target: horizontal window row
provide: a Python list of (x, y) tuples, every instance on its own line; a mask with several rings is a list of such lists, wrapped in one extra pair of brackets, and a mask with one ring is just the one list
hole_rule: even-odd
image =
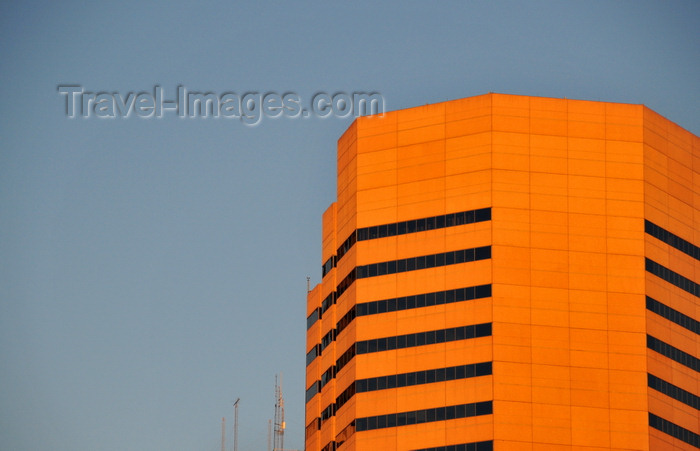
[(649, 414), (649, 426), (654, 428), (664, 433), (700, 449), (700, 435), (675, 424), (667, 420), (650, 413)]
[[(320, 356), (322, 352), (355, 317), (415, 308), (419, 308), (427, 306), (438, 305), (482, 298), (490, 297), (492, 290), (491, 285), (487, 284), (437, 292), (407, 296), (358, 304), (349, 310), (336, 325), (336, 329), (328, 332), (317, 349), (313, 348), (307, 356), (307, 367), (315, 357)], [(317, 309), (307, 319), (307, 329), (322, 316), (322, 310)], [(329, 295), (326, 299), (334, 302), (337, 297)]]
[(700, 359), (693, 356), (658, 339), (647, 334), (647, 347), (652, 350), (681, 364), (697, 372), (700, 372)]
[(320, 356), (321, 352), (321, 345), (317, 343), (306, 355), (306, 365), (308, 366), (316, 357)]
[(323, 315), (331, 306), (336, 304), (336, 292), (331, 292), (322, 302), (321, 307), (315, 309), (307, 318), (307, 330), (311, 328), (317, 321), (323, 317)]
[(470, 443), (450, 445), (427, 448), (418, 449), (412, 451), (493, 451), (494, 445), (492, 439), (487, 441), (475, 442)]
[[(331, 330), (324, 339), (330, 334), (334, 340), (356, 317), (423, 307), (446, 304), (490, 297), (492, 293), (492, 288), (490, 284), (482, 285), (430, 293), (407, 296), (358, 304), (350, 309), (338, 322), (334, 334)], [(321, 315), (319, 308), (307, 318), (307, 330), (310, 326), (309, 322), (312, 318), (314, 323)], [(322, 341), (321, 352), (328, 345)]]
[(320, 318), (321, 317), (320, 308), (316, 308), (307, 318), (307, 330), (311, 328), (311, 326), (317, 322)]
[(349, 363), (353, 359), (356, 354), (356, 345), (352, 344), (336, 361), (335, 368), (335, 374), (337, 375), (343, 367)]
[(305, 400), (307, 404), (314, 396), (320, 392), (320, 381), (315, 381), (306, 391), (306, 392)]
[(645, 260), (646, 271), (651, 273), (695, 296), (700, 298), (700, 285), (685, 277), (647, 258)]
[(356, 380), (356, 392), (364, 392), (418, 385), (462, 379), (483, 376), (492, 374), (492, 362), (483, 362), (478, 363), (407, 373), (371, 378)]
[(321, 421), (320, 417), (316, 417), (318, 418), (315, 418), (306, 426), (305, 431), (305, 436), (306, 440), (313, 436), (314, 433), (320, 430), (321, 426)]
[(398, 374), (358, 380), (348, 386), (336, 399), (336, 412), (357, 393), (397, 388), (476, 377), (488, 375), (492, 374), (492, 362), (481, 362), (483, 363), (470, 364), (437, 369), (419, 371), (415, 372)]
[(672, 384), (651, 374), (648, 374), (648, 386), (653, 389), (658, 391), (697, 410), (700, 410), (700, 398), (694, 394)]
[(335, 339), (335, 329), (331, 329), (327, 334), (322, 337), (321, 342), (320, 351), (319, 355), (322, 354), (323, 350), (332, 343)]
[(492, 401), (486, 401), (474, 403), (457, 405), (383, 415), (361, 418), (356, 419), (355, 427), (358, 432), (363, 431), (395, 427), (464, 418), (478, 416), (493, 414)]
[(321, 377), (321, 379), (316, 381), (306, 390), (306, 394), (305, 398), (307, 404), (316, 394), (320, 393), (321, 389), (335, 376), (334, 371), (334, 366), (331, 366)]
[(405, 272), (409, 271), (425, 269), (482, 260), (491, 258), (491, 246), (485, 246), (476, 248), (460, 250), (423, 256), (402, 259), (361, 266), (357, 266), (356, 271), (357, 271), (356, 278), (359, 279)]
[(322, 277), (324, 277), (335, 267), (336, 267), (336, 256), (332, 256), (323, 264), (322, 269)]
[(338, 448), (355, 433), (355, 421), (353, 420), (339, 433), (336, 435), (335, 440)]
[(332, 292), (322, 301), (320, 313), (321, 317), (332, 305), (335, 305), (336, 301), (336, 296), (335, 292)]
[(334, 404), (332, 403), (323, 410), (320, 417), (321, 419), (321, 423), (329, 419), (333, 416), (335, 412), (334, 408)]
[(356, 268), (353, 268), (343, 280), (337, 285), (336, 290), (336, 297), (338, 298), (353, 284), (356, 279)]
[(377, 314), (446, 304), (490, 297), (492, 292), (492, 288), (490, 284), (475, 286), (443, 291), (406, 296), (357, 304), (350, 309), (338, 322), (336, 326), (336, 337), (349, 325), (356, 316), (365, 316)]
[(437, 292), (407, 296), (390, 299), (357, 304), (357, 316), (363, 316), (382, 313), (446, 304), (470, 300), (490, 297), (492, 290), (491, 284), (481, 285)]
[(321, 451), (336, 451), (337, 449), (337, 445), (335, 441), (331, 441), (322, 448), (321, 447)]
[(435, 344), (468, 339), (491, 336), (491, 323), (482, 323), (484, 324), (471, 325), (445, 329), (382, 338), (360, 341), (356, 342), (356, 353), (361, 354), (386, 351), (411, 347)]
[[(472, 325), (434, 331), (403, 335), (359, 342), (352, 344), (336, 361), (335, 372), (336, 376), (344, 366), (352, 360), (356, 354), (368, 353), (417, 346), (490, 336), (492, 331), (491, 323), (483, 323), (485, 324)], [(361, 347), (363, 352), (357, 350)]]
[(491, 220), (491, 208), (484, 208), (480, 209), (454, 213), (418, 219), (357, 229), (357, 241), (361, 241), (407, 234), (438, 229), (474, 223), (487, 221)]
[(321, 389), (332, 380), (335, 376), (335, 367), (336, 366), (332, 365), (321, 375), (320, 384), (320, 389)]
[(335, 262), (337, 263), (355, 244), (357, 240), (357, 230), (354, 230), (350, 235), (341, 245), (337, 250)]
[(700, 261), (700, 248), (655, 224), (645, 219), (645, 232), (650, 235), (692, 257)]
[(348, 402), (356, 393), (356, 383), (352, 383), (336, 398), (335, 405), (336, 412), (338, 412), (340, 408)]
[(651, 311), (683, 327), (688, 330), (700, 335), (700, 322), (648, 296), (646, 298), (646, 308)]
[(410, 271), (470, 262), (487, 259), (491, 258), (491, 246), (479, 247), (423, 256), (402, 259), (389, 261), (356, 267), (341, 281), (336, 290), (336, 296), (340, 297), (355, 280), (365, 278), (400, 273)]
[(337, 251), (336, 261), (338, 261), (348, 252), (357, 241), (361, 241), (401, 235), (444, 228), (474, 223), (487, 221), (491, 220), (491, 207), (442, 215), (381, 225), (356, 229), (340, 246)]
[(336, 336), (338, 336), (346, 327), (350, 325), (353, 320), (355, 319), (357, 310), (357, 306), (353, 306), (336, 324)]
[(334, 416), (336, 411), (335, 403), (331, 403), (322, 411), (321, 416), (322, 423)]

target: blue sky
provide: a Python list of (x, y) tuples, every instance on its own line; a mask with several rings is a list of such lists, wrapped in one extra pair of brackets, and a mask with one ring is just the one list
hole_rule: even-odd
[(265, 119), (254, 128), (235, 120), (206, 118), (66, 118), (57, 85), (80, 84), (88, 91), (148, 91), (160, 84), (172, 98), (178, 85), (203, 92), (294, 92), (307, 101), (314, 92), (381, 92), (389, 110), (494, 92), (644, 104), (696, 134), (700, 133), (700, 3), (695, 1), (477, 2), (302, 2), (26, 2), (0, 5), (0, 78), (4, 86), (0, 108), (0, 450), (214, 451), (220, 449), (220, 420), (233, 418), (232, 400), (241, 397), (239, 451), (266, 450), (268, 419), (273, 416), (275, 373), (283, 373), (287, 421), (286, 448), (303, 448), (305, 299), (307, 275), (315, 284), (320, 278), (321, 214), (335, 198), (336, 139), (351, 124), (351, 118)]

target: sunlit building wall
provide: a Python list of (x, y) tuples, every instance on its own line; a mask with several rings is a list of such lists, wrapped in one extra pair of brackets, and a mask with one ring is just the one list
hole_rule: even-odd
[(322, 282), (309, 291), (307, 303), (306, 450), (423, 451), (578, 449), (692, 450), (700, 446), (699, 384), (700, 246), (700, 139), (642, 105), (490, 94), (357, 119), (338, 141), (338, 198), (323, 215)]

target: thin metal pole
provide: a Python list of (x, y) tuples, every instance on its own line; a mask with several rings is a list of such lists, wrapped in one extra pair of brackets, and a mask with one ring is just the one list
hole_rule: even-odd
[(237, 398), (237, 399), (234, 403), (234, 451), (238, 451), (238, 406), (240, 399), (241, 398)]

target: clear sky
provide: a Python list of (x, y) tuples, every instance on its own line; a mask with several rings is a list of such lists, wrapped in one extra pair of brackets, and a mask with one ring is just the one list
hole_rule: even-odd
[(76, 84), (91, 92), (151, 91), (158, 84), (172, 100), (179, 84), (192, 91), (295, 92), (306, 102), (314, 92), (378, 91), (392, 110), (492, 92), (644, 104), (698, 135), (700, 131), (700, 1), (351, 2), (150, 2), (4, 1), (0, 7), (0, 230), (0, 449), (16, 451), (219, 451), (221, 417), (227, 417), (230, 435), (234, 399), (241, 397), (239, 451), (266, 450), (268, 419), (273, 416), (275, 373), (283, 372), (287, 423), (286, 448), (303, 448), (306, 277), (320, 281), (321, 214), (335, 198), (336, 140), (352, 121), (348, 118), (266, 118), (255, 127), (230, 119), (181, 119), (170, 113), (161, 118), (65, 118), (65, 97), (57, 93), (57, 85)]

